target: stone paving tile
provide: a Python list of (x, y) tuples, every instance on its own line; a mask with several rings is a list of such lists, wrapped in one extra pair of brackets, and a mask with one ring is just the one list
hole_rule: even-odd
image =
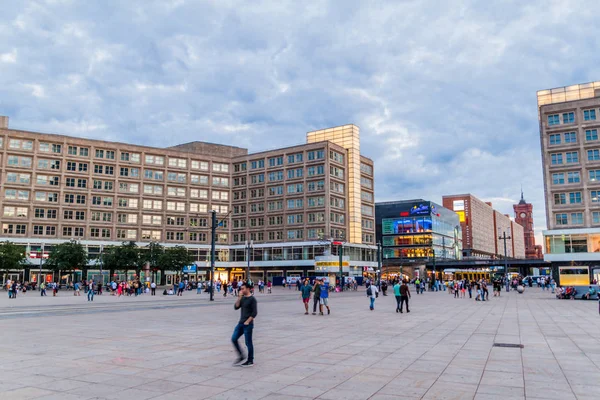
[[(185, 296), (179, 299), (128, 298), (118, 302), (111, 296), (99, 297), (93, 309), (79, 298), (60, 295), (56, 298), (22, 297), (14, 303), (0, 297), (0, 318), (17, 319), (29, 326), (16, 336), (6, 336), (0, 344), (0, 357), (7, 359), (25, 342), (37, 342), (40, 331), (45, 333), (45, 348), (27, 347), (19, 352), (19, 361), (10, 368), (0, 364), (0, 398), (59, 398), (63, 399), (112, 398), (171, 398), (258, 399), (262, 398), (385, 399), (395, 398), (454, 399), (540, 398), (555, 399), (589, 398), (589, 392), (597, 394), (600, 380), (600, 324), (595, 303), (557, 301), (549, 294), (532, 290), (523, 295), (507, 294), (484, 303), (466, 299), (454, 299), (443, 292), (413, 296), (410, 314), (396, 315), (393, 296), (379, 297), (376, 312), (370, 312), (362, 292), (334, 294), (330, 300), (333, 312), (330, 316), (304, 316), (297, 292), (276, 290), (274, 296), (258, 295), (259, 311), (254, 333), (256, 354), (255, 367), (248, 370), (231, 366), (234, 356), (229, 339), (239, 314), (232, 310), (233, 298), (217, 298), (214, 304), (208, 304), (206, 297)], [(16, 314), (28, 307), (44, 307), (44, 316), (25, 318)], [(493, 342), (524, 343), (524, 349), (494, 348)], [(153, 322), (132, 325), (131, 320)], [(174, 307), (150, 309), (156, 305)]]

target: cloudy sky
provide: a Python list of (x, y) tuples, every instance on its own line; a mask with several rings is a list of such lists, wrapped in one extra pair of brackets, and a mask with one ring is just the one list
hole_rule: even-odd
[(439, 202), (442, 195), (468, 192), (494, 203), (501, 212), (510, 213), (523, 185), (526, 199), (533, 202), (538, 235), (545, 226), (536, 101), (537, 90), (600, 79), (598, 47), (600, 34), (595, 1), (516, 0), (494, 1), (461, 0), (377, 1), (193, 1), (185, 0), (71, 1), (67, 0), (25, 1), (3, 1), (0, 23), (0, 115), (8, 115), (13, 128), (164, 146), (195, 140), (234, 144), (256, 151), (304, 142), (306, 131), (355, 122), (361, 129), (361, 153), (376, 160), (376, 193), (378, 201), (421, 197)]

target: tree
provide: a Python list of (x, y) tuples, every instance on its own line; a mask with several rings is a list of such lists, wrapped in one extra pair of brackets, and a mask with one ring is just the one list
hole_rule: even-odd
[(71, 272), (77, 269), (85, 270), (88, 263), (88, 256), (84, 246), (72, 239), (71, 241), (62, 243), (55, 246), (53, 249), (44, 265), (48, 269), (55, 271), (67, 271)]
[(8, 241), (0, 243), (0, 271), (7, 272), (11, 270), (18, 270), (22, 268), (26, 262), (25, 251), (23, 247), (14, 244), (11, 242)]
[(119, 266), (118, 268), (125, 271), (127, 276), (127, 271), (133, 269), (139, 276), (140, 262), (140, 250), (134, 241), (124, 242), (121, 245), (114, 248), (114, 255)]
[(159, 269), (161, 272), (161, 285), (165, 285), (165, 280), (164, 269), (160, 262), (160, 260), (164, 252), (164, 247), (157, 242), (151, 242), (147, 247), (141, 249), (140, 256), (140, 262), (143, 264), (148, 263), (152, 272), (153, 280), (156, 281), (156, 273)]
[(191, 256), (185, 247), (181, 246), (176, 246), (171, 248), (166, 248), (160, 257), (159, 262), (163, 270), (167, 270), (176, 271), (181, 273), (184, 267), (193, 263), (195, 258)]

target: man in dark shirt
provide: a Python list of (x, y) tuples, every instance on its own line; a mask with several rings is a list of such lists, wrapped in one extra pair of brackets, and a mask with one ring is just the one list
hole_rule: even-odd
[[(241, 284), (239, 296), (234, 306), (235, 309), (241, 309), (241, 314), (239, 322), (235, 328), (231, 339), (235, 349), (238, 353), (238, 357), (234, 364), (244, 367), (253, 367), (254, 352), (252, 340), (253, 322), (257, 315), (257, 301), (252, 295), (251, 289), (251, 284), (245, 282)], [(241, 363), (244, 359), (243, 353), (238, 342), (239, 339), (243, 334), (245, 338), (245, 343), (248, 353), (247, 359), (245, 363)]]
[(320, 303), (321, 285), (320, 279), (316, 279), (315, 281), (315, 285), (313, 289), (314, 294), (313, 299), (313, 310), (312, 314), (316, 316), (317, 307)]
[(405, 281), (403, 281), (401, 286), (400, 287), (400, 314), (401, 312), (402, 314), (403, 310), (404, 303), (406, 303), (406, 308), (408, 314), (410, 312), (409, 308), (409, 304), (410, 292), (409, 288)]

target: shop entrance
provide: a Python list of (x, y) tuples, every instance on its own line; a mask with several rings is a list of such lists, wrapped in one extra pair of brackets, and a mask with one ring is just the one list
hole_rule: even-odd
[(231, 280), (243, 281), (245, 278), (245, 273), (243, 272), (232, 272), (231, 276)]
[(228, 271), (215, 271), (215, 276), (214, 280), (217, 281), (225, 282), (228, 281)]

